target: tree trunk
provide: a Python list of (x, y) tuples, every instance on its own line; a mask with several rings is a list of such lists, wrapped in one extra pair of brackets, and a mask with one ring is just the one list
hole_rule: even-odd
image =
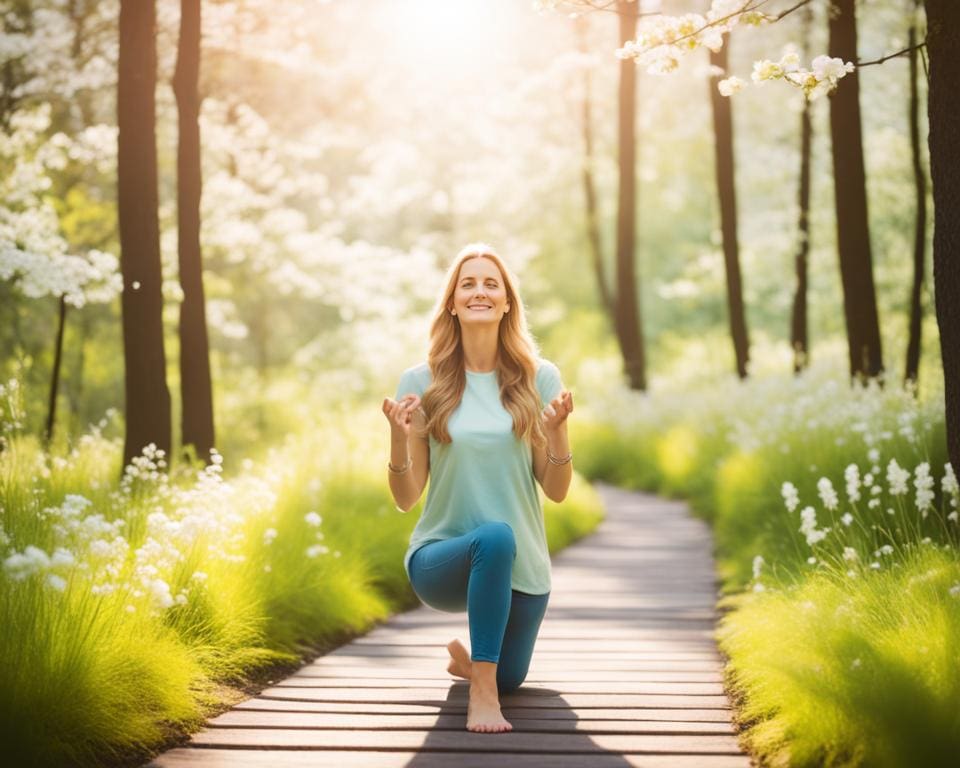
[(178, 52), (173, 84), (179, 117), (178, 172), (178, 233), (179, 279), (184, 294), (180, 309), (179, 339), (182, 411), (182, 447), (192, 446), (198, 457), (208, 460), (214, 443), (214, 421), (208, 338), (206, 322), (200, 239), (201, 169), (199, 115), (200, 102), (199, 85), (201, 14), (200, 0), (182, 0)]
[[(709, 86), (715, 135), (715, 162), (725, 268), (730, 329), (734, 349), (737, 374), (742, 380), (748, 376), (749, 342), (742, 292), (742, 282), (738, 249), (734, 153), (731, 100), (720, 94), (717, 87), (722, 75), (714, 74), (709, 78)], [(725, 73), (728, 65), (728, 46), (726, 42), (718, 52), (710, 52), (710, 63)]]
[(58, 329), (55, 344), (55, 354), (52, 372), (48, 409), (48, 414), (45, 431), (45, 443), (49, 446), (52, 441), (55, 423), (60, 374), (62, 362), (62, 354), (66, 315), (66, 303), (65, 298), (62, 294), (59, 299)]
[[(796, 287), (793, 301), (791, 319), (791, 345), (794, 356), (794, 373), (799, 375), (808, 365), (810, 359), (807, 310), (809, 241), (810, 177), (812, 146), (812, 125), (810, 103), (805, 97), (801, 117), (800, 177), (798, 195), (798, 243), (795, 257)], [(809, 58), (809, 38), (812, 21), (812, 8), (808, 6), (803, 10), (802, 23), (803, 49), (805, 58)]]
[[(624, 363), (624, 368), (630, 388), (641, 391), (646, 389), (645, 358), (635, 266), (635, 222), (636, 218), (635, 177), (635, 95), (636, 65), (632, 59), (623, 59), (620, 63), (618, 139), (619, 145), (619, 179), (617, 233), (617, 261), (616, 328)], [(636, 2), (617, 1), (621, 47), (635, 37), (638, 14)]]
[[(850, 374), (861, 381), (870, 377), (882, 377), (883, 369), (881, 343), (872, 267), (859, 97), (859, 77), (856, 71), (845, 76), (830, 98), (830, 118), (839, 258), (848, 341)], [(832, 11), (829, 15), (828, 55), (848, 61), (857, 61), (857, 36), (854, 0), (832, 0)]]
[(960, 4), (953, 0), (925, 0), (927, 20), (927, 49), (929, 57), (929, 89), (928, 102), (929, 136), (928, 140), (934, 209), (933, 267), (935, 305), (939, 331), (944, 377), (947, 440), (950, 460), (955, 472), (960, 476), (960, 218), (956, 215), (960, 207), (960, 90), (957, 86), (960, 80)]
[(809, 348), (807, 310), (809, 235), (810, 177), (812, 134), (812, 126), (809, 100), (805, 99), (801, 116), (801, 153), (799, 194), (798, 241), (797, 252), (795, 256), (795, 270), (797, 281), (792, 308), (791, 323), (791, 344), (794, 355), (794, 373), (799, 374), (809, 365)]
[[(582, 128), (584, 151), (582, 178), (586, 210), (586, 233), (601, 303), (611, 321), (615, 320), (615, 302), (605, 274), (603, 252), (600, 232), (596, 190), (593, 174), (592, 88), (590, 70), (585, 66), (583, 70)], [(586, 18), (581, 16), (577, 23), (579, 50), (585, 55), (588, 49), (586, 39)]]
[(918, 51), (914, 49), (916, 42), (916, 17), (920, 0), (915, 0), (914, 13), (908, 35), (910, 51), (910, 87), (909, 118), (916, 205), (914, 251), (914, 270), (913, 283), (911, 291), (909, 337), (905, 367), (904, 384), (917, 384), (921, 344), (922, 308), (921, 297), (925, 267), (926, 215), (926, 178), (922, 164), (919, 123), (918, 62)]
[(166, 382), (161, 290), (162, 274), (159, 243), (157, 162), (155, 128), (156, 51), (155, 6), (153, 0), (121, 0), (118, 81), (118, 205), (123, 285), (122, 310), (125, 371), (126, 421), (124, 459), (126, 464), (151, 442), (169, 454), (171, 441), (170, 397)]

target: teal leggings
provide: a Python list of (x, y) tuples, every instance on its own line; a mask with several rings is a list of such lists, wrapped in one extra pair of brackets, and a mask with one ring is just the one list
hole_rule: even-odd
[(511, 589), (511, 571), (516, 552), (513, 529), (504, 521), (483, 524), (464, 535), (444, 540), (430, 542), (418, 548), (409, 559), (410, 583), (420, 599), (434, 609), (451, 612), (467, 611), (470, 635), (472, 660), (497, 663), (497, 683), (499, 693), (509, 692), (519, 687), (527, 675), (538, 631), (546, 610), (549, 594), (533, 595)]

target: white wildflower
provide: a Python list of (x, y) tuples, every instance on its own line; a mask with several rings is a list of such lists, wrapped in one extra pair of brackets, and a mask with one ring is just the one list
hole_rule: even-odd
[(57, 591), (63, 592), (65, 590), (67, 583), (65, 579), (58, 575), (52, 573), (47, 576), (46, 582), (49, 587)]
[(845, 526), (849, 527), (854, 519), (853, 515), (848, 512), (841, 517), (841, 521)]
[(791, 482), (787, 481), (782, 484), (781, 491), (782, 496), (784, 499), (786, 507), (789, 512), (793, 512), (799, 504), (798, 490)]
[(850, 463), (846, 468), (844, 473), (847, 497), (850, 502), (857, 502), (860, 498), (860, 488), (859, 467), (854, 463)]
[(825, 538), (827, 530), (817, 530), (816, 525), (817, 524), (815, 511), (813, 507), (807, 506), (801, 512), (802, 523), (799, 531), (804, 534), (806, 538), (807, 544), (811, 546)]
[(317, 527), (321, 525), (322, 519), (320, 515), (313, 510), (305, 515), (305, 520), (307, 524), (313, 527)]
[(899, 465), (895, 459), (891, 459), (887, 468), (887, 481), (891, 495), (902, 495), (907, 493), (907, 484), (910, 478), (910, 473)]
[(915, 468), (914, 485), (916, 492), (916, 506), (921, 512), (923, 518), (926, 518), (929, 511), (932, 506), (934, 495), (933, 489), (934, 485), (934, 481), (930, 473), (930, 468), (928, 462), (922, 462)]
[(829, 510), (835, 510), (838, 505), (838, 498), (830, 480), (825, 477), (821, 477), (818, 481), (817, 486), (818, 494), (825, 507)]
[(857, 551), (853, 548), (849, 547), (844, 547), (843, 552), (843, 559), (847, 561), (855, 561), (858, 559), (858, 555)]

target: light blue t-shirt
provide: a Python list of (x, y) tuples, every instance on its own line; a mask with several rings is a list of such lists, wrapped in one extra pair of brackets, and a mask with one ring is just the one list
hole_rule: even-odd
[[(481, 373), (466, 371), (466, 387), (461, 401), (448, 420), (451, 443), (440, 443), (429, 436), (430, 469), (427, 496), (421, 516), (412, 534), (403, 562), (409, 577), (409, 561), (415, 550), (427, 542), (460, 536), (486, 522), (505, 521), (513, 528), (517, 551), (512, 570), (511, 588), (531, 594), (544, 594), (551, 590), (550, 560), (546, 539), (542, 509), (534, 475), (530, 444), (514, 436), (512, 416), (502, 405), (496, 371)], [(539, 359), (535, 384), (544, 406), (560, 393), (562, 386), (559, 370), (551, 361)], [(427, 362), (404, 371), (397, 390), (397, 399), (412, 393), (421, 397), (431, 382), (431, 373)]]

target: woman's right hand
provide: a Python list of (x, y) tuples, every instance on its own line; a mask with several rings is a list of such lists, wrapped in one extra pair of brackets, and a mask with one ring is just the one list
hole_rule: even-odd
[(409, 438), (414, 415), (420, 407), (421, 403), (420, 397), (414, 394), (407, 394), (398, 401), (388, 397), (384, 399), (382, 407), (383, 412), (391, 424), (391, 429), (395, 434), (401, 433)]

